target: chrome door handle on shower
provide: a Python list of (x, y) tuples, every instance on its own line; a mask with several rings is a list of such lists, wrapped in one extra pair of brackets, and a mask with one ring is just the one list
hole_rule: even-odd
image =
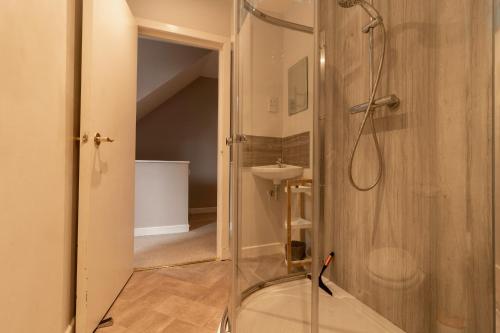
[(111, 143), (115, 141), (115, 140), (108, 137), (104, 137), (99, 134), (101, 133), (96, 133), (94, 138), (94, 142), (97, 147), (99, 147), (101, 143), (106, 142), (107, 142)]
[(247, 137), (245, 135), (239, 134), (237, 135), (233, 137), (233, 136), (226, 138), (226, 145), (228, 146), (239, 143), (244, 143), (248, 141)]

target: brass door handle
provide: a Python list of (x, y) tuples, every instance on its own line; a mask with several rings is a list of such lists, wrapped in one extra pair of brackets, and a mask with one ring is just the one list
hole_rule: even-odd
[(94, 138), (94, 142), (97, 147), (101, 145), (100, 144), (104, 142), (108, 142), (111, 143), (115, 141), (115, 140), (108, 137), (104, 137), (99, 134), (101, 133), (96, 133)]

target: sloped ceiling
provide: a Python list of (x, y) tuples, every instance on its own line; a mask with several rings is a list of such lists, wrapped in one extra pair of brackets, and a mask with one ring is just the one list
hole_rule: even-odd
[(216, 78), (218, 73), (218, 53), (214, 51), (180, 45), (144, 38), (139, 38), (138, 65), (137, 110), (137, 120), (148, 114), (199, 77), (202, 76), (207, 77)]

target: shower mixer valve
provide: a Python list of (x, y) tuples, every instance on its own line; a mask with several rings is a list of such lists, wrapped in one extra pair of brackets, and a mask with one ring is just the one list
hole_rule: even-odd
[[(371, 110), (379, 108), (384, 106), (388, 106), (390, 109), (394, 109), (398, 108), (400, 104), (400, 100), (396, 95), (392, 94), (377, 99), (373, 102), (371, 106)], [(362, 112), (366, 112), (369, 102), (364, 103), (360, 104), (354, 106), (350, 108), (349, 113), (354, 114)]]

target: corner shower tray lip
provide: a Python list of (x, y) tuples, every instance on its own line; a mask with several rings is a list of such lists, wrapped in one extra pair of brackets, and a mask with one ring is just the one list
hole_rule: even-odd
[(302, 175), (303, 171), (303, 167), (291, 165), (284, 164), (280, 166), (277, 164), (272, 164), (274, 165), (255, 166), (251, 168), (252, 173), (256, 176), (264, 179), (273, 181), (274, 185), (278, 185), (284, 180), (295, 178)]
[[(311, 324), (311, 282), (308, 278), (274, 285), (258, 290), (244, 299), (237, 314), (239, 332), (246, 333), (259, 333), (282, 332), (298, 333), (307, 331)], [(330, 296), (319, 290), (319, 319), (320, 333), (335, 333), (346, 332), (369, 333), (406, 333), (379, 314), (331, 281), (324, 279), (325, 283), (334, 291), (334, 297)]]

